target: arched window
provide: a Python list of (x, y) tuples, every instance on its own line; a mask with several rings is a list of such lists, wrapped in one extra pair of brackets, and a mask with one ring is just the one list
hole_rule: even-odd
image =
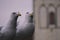
[(56, 27), (56, 22), (55, 17), (56, 19), (55, 15), (56, 17), (56, 10), (53, 4), (50, 4), (48, 7), (48, 26), (49, 28), (53, 28)]
[(50, 18), (49, 24), (52, 24), (50, 25), (55, 24), (55, 20), (54, 16), (55, 18), (54, 12), (50, 12), (49, 16)]
[(40, 11), (39, 16), (39, 22), (40, 20), (39, 24), (40, 22), (40, 28), (46, 28), (47, 26), (47, 9), (44, 4), (40, 7), (39, 13)]
[(58, 5), (57, 10), (57, 27), (60, 27), (60, 5)]

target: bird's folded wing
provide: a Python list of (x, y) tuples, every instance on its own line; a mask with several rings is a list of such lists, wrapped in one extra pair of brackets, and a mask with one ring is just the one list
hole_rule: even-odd
[(0, 40), (2, 40), (4, 35), (4, 34), (0, 32)]

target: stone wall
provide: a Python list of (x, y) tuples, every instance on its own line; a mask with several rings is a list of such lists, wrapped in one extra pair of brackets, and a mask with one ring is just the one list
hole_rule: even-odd
[[(40, 7), (41, 7), (41, 5), (44, 5), (48, 9), (50, 4), (51, 5), (51, 4), (53, 5), (56, 11), (55, 11), (56, 14), (55, 15), (57, 15), (56, 17), (58, 17), (58, 18), (56, 18), (56, 21), (58, 21), (56, 22), (56, 27), (59, 24), (60, 25), (60, 21), (59, 20), (60, 20), (59, 16), (60, 17), (59, 14), (57, 15), (57, 7), (59, 10), (60, 11), (60, 8), (58, 8), (59, 5), (60, 5), (60, 0), (34, 0), (34, 5), (33, 8), (34, 8), (34, 17), (35, 17), (35, 34), (34, 34), (34, 40), (60, 40), (60, 28), (58, 27), (58, 28), (56, 28), (52, 26), (53, 28), (41, 28), (41, 22), (40, 22), (40, 17), (43, 18), (43, 20), (46, 20), (38, 14), (40, 14)], [(48, 10), (47, 10), (47, 13), (48, 13)], [(52, 9), (54, 11), (54, 9)], [(42, 22), (43, 24), (44, 22)], [(57, 22), (59, 22), (58, 24)], [(59, 19), (57, 20), (57, 19)], [(47, 24), (49, 24), (47, 23)], [(60, 13), (60, 12), (59, 12)], [(45, 14), (44, 14), (45, 15)], [(44, 26), (44, 25), (43, 25)], [(48, 27), (48, 26), (47, 26)]]

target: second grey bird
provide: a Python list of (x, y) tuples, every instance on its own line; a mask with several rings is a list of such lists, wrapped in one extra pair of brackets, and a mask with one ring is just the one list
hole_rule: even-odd
[(35, 27), (33, 21), (33, 15), (31, 13), (30, 15), (28, 11), (25, 16), (25, 21), (22, 25), (18, 26), (17, 27), (16, 36), (15, 40), (23, 40), (28, 38), (32, 36), (34, 32)]
[(16, 34), (16, 30), (17, 20), (18, 16), (21, 16), (21, 14), (16, 14), (18, 13), (14, 12), (11, 14), (11, 16), (6, 26), (2, 28), (1, 32), (0, 33), (0, 40), (13, 40), (13, 38), (14, 38)]

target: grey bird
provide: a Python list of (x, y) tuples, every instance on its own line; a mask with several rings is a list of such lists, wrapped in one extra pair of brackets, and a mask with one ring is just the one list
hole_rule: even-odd
[(18, 14), (15, 12), (14, 11), (11, 15), (11, 16), (6, 26), (1, 29), (0, 36), (0, 40), (13, 40), (16, 34), (16, 30), (17, 20), (18, 16), (20, 16), (22, 15), (18, 13)]
[(34, 32), (35, 27), (33, 21), (33, 15), (31, 13), (30, 15), (28, 11), (25, 16), (25, 21), (22, 25), (18, 26), (17, 27), (16, 36), (14, 40), (24, 40), (32, 36)]

